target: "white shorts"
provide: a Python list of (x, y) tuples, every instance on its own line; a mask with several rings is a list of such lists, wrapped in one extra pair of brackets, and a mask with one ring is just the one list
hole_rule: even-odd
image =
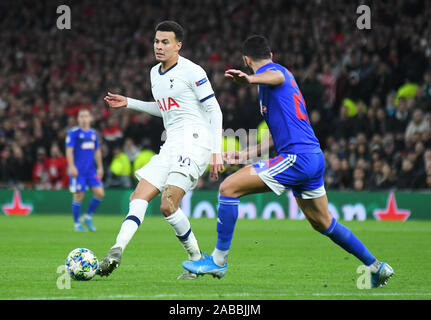
[[(182, 189), (186, 192), (196, 187), (199, 178), (204, 172), (208, 165), (210, 160), (211, 152), (209, 148), (205, 148), (192, 143), (186, 145), (166, 142), (161, 148), (159, 154), (154, 155), (148, 164), (136, 171), (135, 175), (138, 180), (144, 179), (150, 183), (162, 192), (165, 185), (167, 184), (176, 186)], [(180, 175), (170, 173), (179, 173)]]

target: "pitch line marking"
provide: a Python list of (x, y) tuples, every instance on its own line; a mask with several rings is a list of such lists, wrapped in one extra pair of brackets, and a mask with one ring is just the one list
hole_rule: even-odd
[[(392, 292), (384, 293), (386, 292), (363, 293), (326, 293), (322, 292), (308, 293), (267, 293), (269, 294), (240, 292), (241, 293), (212, 294), (166, 294), (144, 295), (122, 294), (114, 295), (107, 295), (99, 296), (95, 299), (123, 299), (132, 298), (136, 299), (151, 298), (175, 298), (198, 297), (216, 297), (220, 298), (231, 297), (249, 297), (272, 296), (282, 297), (297, 296), (317, 296), (315, 297), (324, 296), (330, 297), (333, 296), (360, 296), (364, 297), (371, 296), (382, 296), (380, 297), (389, 296), (431, 296), (431, 292), (421, 293), (412, 293)], [(73, 296), (53, 296), (51, 297), (19, 297), (11, 299), (10, 297), (0, 297), (0, 300), (56, 300), (79, 299), (83, 297)]]

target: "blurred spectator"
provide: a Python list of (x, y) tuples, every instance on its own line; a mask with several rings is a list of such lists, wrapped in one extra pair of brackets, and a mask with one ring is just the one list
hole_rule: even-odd
[(103, 138), (108, 144), (108, 145), (112, 147), (122, 143), (121, 142), (123, 137), (123, 133), (118, 123), (118, 118), (114, 116), (110, 116), (112, 117), (108, 118), (107, 124), (102, 130), (102, 134)]
[(396, 187), (400, 189), (409, 189), (412, 187), (413, 183), (414, 172), (413, 167), (413, 163), (408, 159), (404, 159), (402, 162), (402, 166), (397, 178)]
[(394, 102), (395, 100), (395, 94), (392, 90), (386, 97), (386, 105), (385, 107), (387, 116), (390, 117), (392, 117), (396, 111), (396, 107)]
[(33, 166), (32, 173), (33, 180), (34, 186), (37, 190), (46, 190), (50, 189), (49, 176), (46, 153), (44, 148), (43, 147), (39, 147), (37, 151), (36, 161)]
[(105, 185), (105, 188), (118, 188), (127, 189), (131, 187), (131, 164), (125, 152), (122, 151), (121, 147), (115, 145), (113, 152), (113, 158), (108, 170), (107, 177)]
[(29, 155), (25, 155), (21, 147), (15, 144), (16, 145), (12, 145), (12, 164), (10, 177), (9, 177), (13, 184), (20, 188), (24, 187), (26, 183), (30, 182), (32, 178), (32, 163)]
[(342, 187), (341, 179), (341, 165), (340, 161), (337, 156), (334, 155), (328, 159), (329, 165), (325, 172), (324, 178), (325, 184), (329, 189), (337, 189)]
[(424, 73), (424, 76), (422, 88), (424, 96), (425, 108), (426, 111), (431, 111), (431, 71), (428, 71)]
[(126, 138), (125, 140), (124, 147), (124, 151), (126, 154), (130, 162), (133, 162), (139, 154), (140, 152), (139, 148), (135, 145), (133, 139), (129, 138)]
[(328, 124), (328, 122), (322, 119), (321, 114), (319, 110), (312, 110), (310, 114), (310, 121), (313, 129), (316, 135), (316, 136), (319, 140), (323, 149), (326, 149), (327, 145), (326, 144), (326, 140), (331, 131), (332, 131)]
[(353, 188), (355, 191), (363, 191), (365, 187), (364, 185), (364, 181), (359, 179), (355, 179), (354, 181)]
[(409, 121), (409, 113), (407, 109), (407, 105), (406, 100), (402, 99), (400, 99), (395, 111), (392, 116), (389, 117), (389, 121), (390, 131), (396, 133), (400, 133), (404, 134), (408, 123)]
[(315, 67), (313, 66), (309, 68), (309, 71), (305, 75), (303, 81), (299, 82), (299, 86), (303, 95), (304, 99), (306, 102), (307, 108), (310, 114), (317, 109), (322, 111), (323, 107), (323, 98), (324, 88), (322, 84), (316, 77), (315, 71)]
[(412, 140), (414, 135), (418, 133), (421, 134), (425, 132), (429, 132), (431, 128), (430, 127), (430, 123), (428, 119), (424, 118), (423, 112), (419, 109), (415, 109), (413, 113), (413, 116), (408, 125), (405, 132), (405, 139), (408, 141)]
[(336, 79), (333, 73), (329, 64), (330, 63), (324, 63), (322, 72), (319, 76), (320, 81), (324, 89), (323, 96), (323, 105), (324, 109), (325, 109), (332, 114), (332, 111), (333, 105), (335, 101)]
[(369, 184), (370, 189), (389, 189), (393, 186), (395, 181), (393, 173), (388, 163), (384, 162), (380, 160), (376, 160), (373, 165), (373, 171), (369, 179), (370, 183)]
[(0, 179), (2, 186), (14, 185), (13, 184), (14, 182), (12, 178), (12, 175), (14, 163), (12, 158), (11, 151), (9, 146), (6, 146), (1, 153), (0, 158), (0, 175), (1, 181)]
[(67, 173), (67, 162), (66, 158), (62, 153), (58, 145), (54, 143), (51, 147), (50, 152), (50, 157), (46, 161), (46, 165), (49, 176), (50, 189), (65, 189), (69, 184), (69, 179)]

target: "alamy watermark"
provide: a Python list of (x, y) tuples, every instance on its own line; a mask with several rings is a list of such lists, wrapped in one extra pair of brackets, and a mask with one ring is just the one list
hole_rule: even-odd
[(56, 13), (61, 15), (57, 18), (56, 24), (58, 29), (63, 30), (65, 29), (70, 30), (71, 28), (71, 10), (69, 6), (65, 5), (61, 5), (57, 7)]
[(370, 30), (371, 28), (371, 10), (369, 6), (365, 5), (361, 5), (357, 7), (356, 13), (361, 15), (356, 19), (356, 24), (357, 28), (361, 30), (365, 29)]
[(360, 275), (359, 276), (356, 283), (357, 288), (361, 290), (366, 289), (371, 289), (371, 274), (370, 267), (363, 265), (361, 265), (357, 268), (356, 273)]
[(66, 265), (59, 265), (57, 269), (57, 274), (60, 274), (60, 276), (58, 277), (56, 282), (57, 288), (61, 290), (66, 289), (70, 289), (71, 287), (71, 278), (67, 269)]

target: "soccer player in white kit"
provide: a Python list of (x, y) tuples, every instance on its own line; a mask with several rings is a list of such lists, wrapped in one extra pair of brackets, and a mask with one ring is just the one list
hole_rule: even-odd
[[(162, 118), (167, 134), (167, 139), (161, 148), (159, 154), (155, 155), (148, 164), (136, 171), (135, 175), (139, 182), (130, 199), (128, 215), (123, 222), (115, 243), (101, 262), (98, 271), (100, 276), (107, 276), (120, 264), (123, 251), (144, 219), (148, 203), (161, 192), (162, 193), (160, 209), (166, 220), (172, 227), (188, 255), (189, 260), (200, 260), (201, 254), (196, 238), (191, 229), (189, 220), (179, 206), (184, 194), (195, 187), (199, 178), (210, 163), (210, 175), (216, 179), (223, 166), (221, 152), (222, 130), (222, 114), (205, 71), (198, 65), (179, 55), (184, 35), (183, 27), (173, 21), (163, 21), (157, 25), (154, 43), (154, 51), (156, 59), (159, 63), (152, 68), (150, 73), (152, 92), (155, 102), (146, 102), (110, 93), (103, 99), (113, 108), (125, 107), (154, 115)], [(177, 279), (194, 279), (196, 275), (184, 271)]]

